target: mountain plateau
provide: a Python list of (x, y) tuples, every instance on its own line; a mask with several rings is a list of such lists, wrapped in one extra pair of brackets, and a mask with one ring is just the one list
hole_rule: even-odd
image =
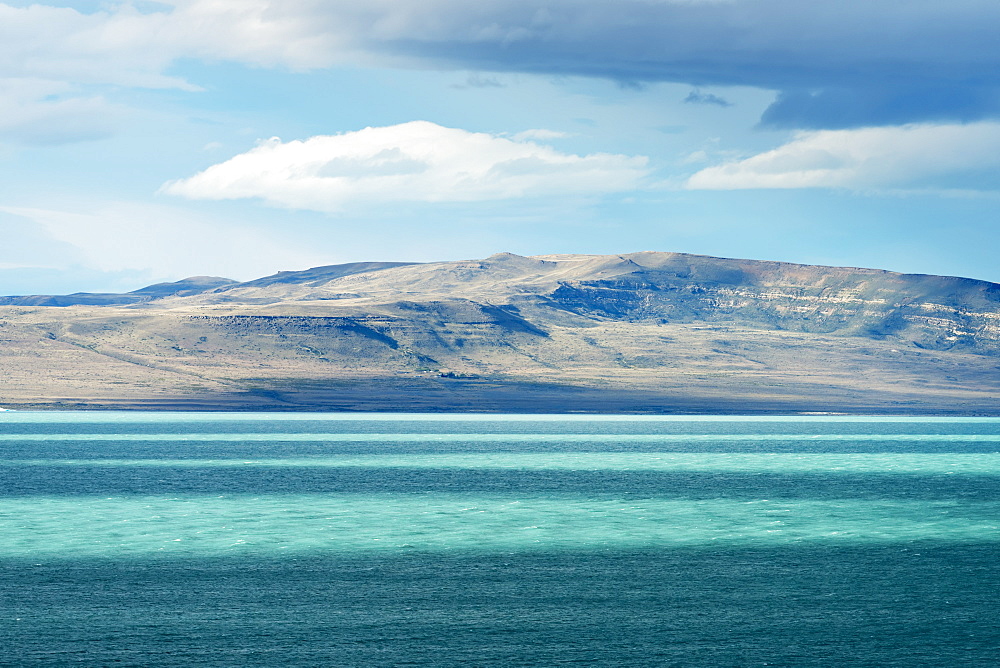
[(1000, 414), (1000, 285), (971, 279), (640, 251), (622, 255), (549, 255), (526, 257), (503, 253), (480, 260), (425, 263), (369, 262), (290, 271), (247, 282), (202, 276), (125, 293), (0, 297), (0, 405), (16, 408), (137, 408), (162, 409), (721, 413)]

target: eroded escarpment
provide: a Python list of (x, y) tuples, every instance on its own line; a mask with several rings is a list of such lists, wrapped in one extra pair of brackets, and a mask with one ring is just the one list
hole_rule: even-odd
[(880, 412), (996, 412), (1000, 385), (1000, 285), (968, 279), (646, 252), (612, 256), (522, 256), (500, 254), (476, 261), (429, 263), (359, 263), (278, 274), (242, 284), (218, 279), (167, 284), (159, 297), (121, 302), (105, 295), (101, 304), (38, 299), (0, 307), (0, 368), (7, 382), (1, 402), (13, 405), (125, 405), (131, 400), (148, 405), (186, 405), (394, 410), (440, 407), (447, 410), (610, 410), (718, 412), (720, 405), (745, 410), (838, 410)]

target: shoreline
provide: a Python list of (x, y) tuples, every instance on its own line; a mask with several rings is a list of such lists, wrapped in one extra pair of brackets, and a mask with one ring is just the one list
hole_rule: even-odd
[(127, 392), (107, 386), (95, 386), (92, 394), (82, 388), (73, 394), (33, 393), (27, 387), (0, 397), (0, 407), (20, 411), (97, 411), (315, 413), (501, 414), (719, 416), (734, 415), (757, 416), (918, 416), (1000, 417), (1000, 394), (991, 389), (976, 392), (957, 388), (888, 390), (883, 387), (853, 387), (789, 381), (781, 384), (722, 383), (718, 379), (685, 386), (616, 386), (486, 379), (355, 378), (351, 379), (285, 379), (221, 391), (168, 392), (151, 390)]

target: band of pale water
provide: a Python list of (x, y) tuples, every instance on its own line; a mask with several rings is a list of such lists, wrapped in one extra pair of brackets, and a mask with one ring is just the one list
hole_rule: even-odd
[[(271, 416), (6, 413), (0, 421), (0, 466), (14, 476), (61, 475), (52, 471), (173, 469), (195, 477), (210, 469), (257, 471), (263, 478), (273, 469), (339, 470), (355, 467), (377, 478), (380, 471), (410, 470), (417, 491), (406, 493), (365, 492), (281, 493), (145, 495), (137, 494), (8, 496), (0, 499), (0, 557), (24, 559), (219, 556), (406, 551), (493, 551), (582, 550), (729, 545), (853, 544), (928, 541), (1000, 542), (1000, 493), (974, 499), (836, 498), (684, 498), (623, 494), (611, 499), (599, 486), (587, 494), (560, 489), (560, 474), (575, 471), (632, 473), (667, 472), (914, 477), (914, 486), (948, 476), (975, 476), (991, 487), (1000, 483), (1000, 452), (962, 452), (963, 448), (1000, 446), (1000, 421), (797, 418), (758, 420), (697, 420), (684, 423), (691, 433), (577, 433), (589, 425), (623, 424), (631, 432), (657, 425), (683, 423), (676, 418), (612, 419), (497, 416), (470, 417), (406, 416), (277, 416), (276, 421), (308, 424), (313, 431), (254, 432), (254, 424)], [(553, 477), (546, 490), (487, 493), (475, 490), (419, 491), (421, 471), (474, 470), (493, 477), (516, 471), (550, 472)], [(941, 452), (766, 452), (766, 444), (837, 444), (847, 441), (935, 445)], [(273, 443), (272, 456), (249, 459), (213, 452), (213, 443)], [(763, 452), (683, 452), (676, 449), (705, 442), (730, 443), (736, 449), (751, 443)], [(180, 457), (144, 456), (144, 447), (157, 441), (188, 449)], [(455, 451), (428, 453), (398, 452), (399, 444), (446, 443)], [(282, 444), (305, 442), (330, 450), (308, 456), (282, 453)], [(691, 423), (743, 422), (724, 433), (698, 433)], [(489, 443), (524, 443), (532, 452), (483, 452)], [(244, 425), (246, 434), (197, 430), (221, 422)], [(368, 433), (342, 433), (327, 430), (331, 423), (363, 424)], [(336, 452), (341, 443), (367, 443), (373, 451), (362, 454)], [(426, 433), (393, 432), (420, 421), (441, 427)], [(549, 422), (549, 433), (515, 433), (527, 423)], [(134, 446), (131, 457), (108, 457), (107, 445)], [(19, 433), (22, 425), (58, 425), (53, 433)], [(88, 456), (64, 456), (59, 444), (86, 446)], [(148, 432), (120, 433), (115, 426), (149, 423)], [(756, 433), (761, 422), (775, 423), (787, 433)], [(836, 433), (838, 425), (865, 424), (864, 433)], [(76, 433), (74, 424), (104, 426), (103, 433)], [(552, 443), (571, 444), (573, 451), (545, 451)], [(648, 451), (657, 443), (671, 444), (672, 452)], [(478, 419), (494, 433), (472, 433)], [(630, 443), (643, 445), (643, 452), (619, 451)], [(31, 455), (35, 444), (46, 447), (45, 456)], [(509, 433), (495, 433), (497, 424), (511, 425)], [(451, 433), (459, 421), (467, 433)], [(613, 443), (618, 451), (601, 450)]]

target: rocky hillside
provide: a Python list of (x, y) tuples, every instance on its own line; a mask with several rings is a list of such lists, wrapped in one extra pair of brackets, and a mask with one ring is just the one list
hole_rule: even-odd
[(54, 297), (0, 298), (0, 337), (5, 338), (0, 364), (8, 382), (0, 402), (16, 406), (140, 406), (287, 409), (748, 412), (1000, 413), (1000, 285), (969, 279), (648, 252), (611, 256), (568, 255), (525, 257), (502, 253), (477, 261), (426, 263), (357, 263), (286, 272), (244, 283), (198, 278), (91, 301)]

